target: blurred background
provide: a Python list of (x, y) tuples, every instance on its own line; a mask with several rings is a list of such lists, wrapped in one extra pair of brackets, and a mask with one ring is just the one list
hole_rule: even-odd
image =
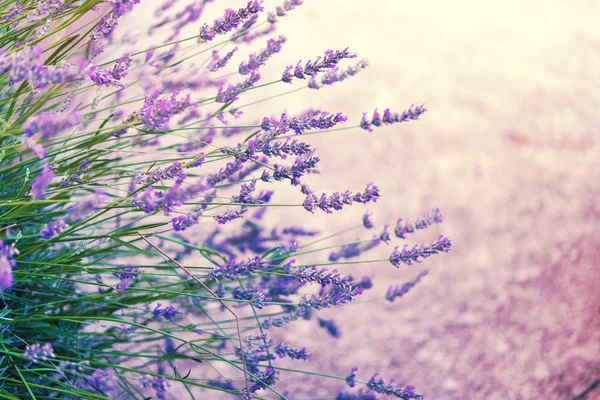
[[(378, 128), (371, 133), (359, 129), (305, 137), (319, 152), (323, 174), (308, 181), (314, 191), (361, 190), (371, 180), (382, 188), (383, 199), (371, 207), (378, 230), (400, 217), (411, 220), (439, 206), (446, 221), (410, 238), (408, 244), (430, 241), (442, 232), (454, 241), (451, 253), (430, 258), (420, 265), (397, 269), (387, 262), (349, 267), (342, 272), (375, 277), (375, 288), (363, 295), (367, 299), (383, 296), (388, 286), (411, 280), (425, 267), (431, 271), (411, 293), (395, 302), (365, 302), (320, 313), (323, 318), (336, 318), (343, 336), (335, 341), (313, 333), (316, 325), (300, 322), (273, 332), (291, 345), (307, 346), (312, 360), (300, 368), (344, 376), (356, 365), (359, 379), (365, 381), (377, 370), (386, 378), (413, 385), (428, 399), (600, 399), (600, 354), (600, 159), (599, 155), (600, 129), (600, 6), (590, 1), (524, 1), (485, 2), (468, 0), (427, 2), (335, 0), (307, 1), (278, 22), (278, 32), (289, 38), (283, 50), (261, 72), (267, 81), (278, 78), (285, 65), (313, 58), (325, 50), (349, 48), (371, 64), (366, 70), (346, 82), (315, 91), (307, 89), (246, 109), (246, 117), (274, 116), (284, 111), (297, 113), (311, 107), (351, 115), (349, 124), (357, 125), (363, 112), (388, 107), (397, 112), (424, 103), (429, 111), (418, 121)], [(290, 399), (330, 398), (343, 384), (296, 373), (280, 391), (288, 390)], [(341, 213), (314, 215), (310, 225), (328, 234), (360, 223), (364, 207), (357, 205)], [(311, 217), (301, 208), (269, 210), (267, 219), (273, 226)], [(244, 0), (212, 3), (204, 21), (222, 13), (223, 7), (240, 7)], [(370, 236), (373, 232), (353, 231), (330, 242), (341, 243)], [(135, 33), (148, 23), (136, 12), (130, 28)], [(256, 99), (283, 92), (281, 85), (258, 92)], [(389, 257), (393, 245), (378, 247), (373, 257)], [(303, 201), (295, 191), (273, 201)], [(266, 11), (278, 6), (280, 1), (266, 0)], [(198, 26), (180, 36), (195, 35)], [(254, 100), (252, 92), (240, 102)], [(236, 61), (248, 53), (241, 50)]]

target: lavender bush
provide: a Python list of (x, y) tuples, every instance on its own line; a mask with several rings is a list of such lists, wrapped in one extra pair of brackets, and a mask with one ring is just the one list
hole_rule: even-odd
[[(392, 235), (387, 225), (372, 237), (375, 226), (368, 210), (358, 225), (320, 238), (307, 222), (351, 206), (362, 207), (380, 199), (379, 186), (365, 181), (365, 187), (322, 194), (305, 184), (305, 175), (318, 172), (320, 159), (304, 136), (344, 129), (367, 129), (418, 119), (426, 110), (424, 106), (349, 117), (340, 112), (309, 109), (298, 115), (289, 115), (273, 101), (273, 116), (252, 114), (252, 103), (241, 103), (245, 93), (276, 84), (288, 93), (303, 88), (320, 90), (353, 77), (369, 65), (348, 49), (315, 50), (315, 59), (291, 62), (278, 76), (261, 76), (260, 68), (280, 53), (289, 39), (275, 33), (277, 25), (303, 1), (288, 0), (270, 10), (259, 0), (225, 11), (211, 22), (200, 19), (211, 1), (155, 2), (157, 21), (145, 27), (155, 45), (142, 51), (132, 37), (116, 35), (124, 15), (135, 12), (141, 0), (0, 0), (0, 120), (2, 129), (0, 143), (0, 284), (2, 340), (0, 344), (0, 398), (123, 399), (169, 398), (170, 392), (187, 393), (191, 399), (221, 392), (240, 398), (295, 398), (281, 389), (283, 379), (309, 372), (279, 366), (283, 358), (305, 365), (311, 352), (299, 343), (274, 342), (269, 332), (288, 329), (297, 320), (313, 320), (315, 334), (335, 341), (341, 334), (338, 322), (318, 317), (319, 310), (351, 303), (373, 286), (371, 278), (345, 275), (343, 265), (384, 261), (398, 268), (419, 263), (426, 257), (449, 250), (452, 242), (443, 236), (428, 244), (396, 247), (387, 259), (350, 260), (378, 246), (443, 221), (439, 209), (409, 224), (399, 220)], [(372, 370), (367, 380), (357, 379), (357, 369), (349, 367), (350, 375), (337, 377), (318, 372), (324, 379), (340, 379), (341, 391), (330, 396), (339, 399), (375, 399), (379, 393), (405, 399), (423, 398), (412, 387), (387, 382)], [(268, 207), (304, 207), (307, 223), (269, 228), (264, 216)], [(383, 302), (404, 296), (428, 271), (417, 271), (415, 279), (378, 294)], [(354, 227), (367, 238), (327, 247), (318, 245)], [(294, 204), (275, 203), (274, 188), (289, 184), (297, 194)], [(198, 34), (181, 39), (181, 29), (191, 24), (197, 26)], [(302, 262), (306, 254), (325, 255), (321, 264)], [(237, 51), (251, 45), (254, 49), (248, 57), (240, 57)]]

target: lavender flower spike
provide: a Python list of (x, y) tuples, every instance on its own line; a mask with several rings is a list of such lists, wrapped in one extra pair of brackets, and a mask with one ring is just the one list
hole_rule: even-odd
[(156, 307), (153, 311), (153, 313), (156, 318), (159, 322), (164, 318), (171, 322), (174, 322), (174, 319), (180, 315), (182, 314), (172, 306), (169, 306), (163, 309), (159, 308), (163, 305), (159, 302)]
[(282, 46), (286, 41), (285, 36), (281, 35), (276, 39), (269, 39), (267, 42), (267, 47), (263, 49), (257, 53), (250, 54), (248, 62), (242, 62), (239, 67), (239, 74), (246, 75), (253, 71), (257, 70), (260, 66), (264, 65), (267, 60), (273, 55), (277, 53), (281, 50)]
[(247, 208), (242, 208), (234, 211), (230, 210), (222, 214), (214, 216), (213, 218), (217, 221), (218, 224), (224, 224), (226, 223), (242, 217), (245, 212), (247, 212)]
[(61, 219), (57, 219), (52, 221), (42, 228), (40, 232), (40, 236), (47, 240), (51, 239), (57, 236), (64, 231), (68, 229), (69, 225), (65, 223), (65, 221)]
[(443, 222), (443, 215), (439, 209), (434, 209), (430, 214), (426, 214), (418, 220), (416, 222), (414, 225), (410, 223), (402, 224), (402, 219), (398, 219), (396, 224), (395, 231), (396, 236), (400, 238), (405, 239), (407, 233), (411, 233), (415, 232), (415, 229), (424, 229), (434, 224), (438, 224)]
[(424, 244), (419, 247), (416, 245), (410, 250), (406, 244), (401, 251), (398, 252), (399, 246), (396, 246), (390, 258), (390, 262), (399, 269), (401, 262), (410, 265), (414, 262), (421, 263), (422, 259), (441, 252), (449, 252), (452, 244), (450, 239), (441, 236), (430, 244)]
[(400, 287), (398, 286), (389, 286), (388, 290), (385, 297), (388, 301), (392, 302), (398, 297), (402, 297), (410, 291), (423, 277), (427, 275), (428, 270), (424, 270), (412, 281), (407, 282)]
[(3, 290), (11, 288), (13, 283), (13, 274), (12, 270), (17, 266), (14, 256), (19, 253), (17, 249), (13, 246), (9, 246), (4, 244), (4, 243), (0, 238), (0, 294)]
[(367, 112), (364, 113), (361, 121), (360, 127), (371, 132), (373, 130), (370, 126), (380, 127), (382, 123), (387, 125), (395, 123), (401, 123), (410, 120), (418, 120), (420, 116), (428, 110), (422, 105), (413, 109), (414, 105), (410, 105), (412, 106), (401, 114), (394, 113), (392, 114), (389, 108), (384, 110), (383, 118), (375, 108), (371, 121), (367, 117)]
[(226, 8), (224, 17), (215, 20), (211, 26), (204, 24), (200, 29), (199, 37), (198, 41), (201, 43), (213, 40), (217, 34), (222, 35), (235, 29), (245, 20), (251, 17), (261, 11), (263, 11), (263, 7), (261, 5), (263, 1), (254, 0), (256, 1), (249, 1), (245, 8), (241, 8), (236, 11)]
[(34, 200), (44, 199), (46, 190), (50, 184), (55, 175), (53, 169), (47, 166), (44, 166), (40, 175), (33, 181), (31, 189), (31, 195)]
[(324, 57), (319, 56), (313, 63), (312, 59), (305, 63), (303, 68), (300, 60), (294, 69), (291, 65), (286, 68), (282, 76), (282, 82), (290, 83), (294, 77), (301, 79), (306, 79), (306, 76), (314, 77), (318, 72), (335, 67), (342, 59), (349, 58), (355, 58), (357, 54), (352, 54), (348, 52), (348, 48), (336, 51), (330, 50), (325, 51)]
[(27, 359), (34, 363), (37, 363), (39, 359), (45, 362), (48, 358), (52, 358), (56, 357), (53, 350), (51, 343), (45, 343), (43, 346), (39, 344), (35, 344), (31, 346), (27, 345), (24, 355)]
[(413, 399), (418, 400), (422, 400), (423, 396), (414, 392), (414, 386), (407, 386), (402, 389), (398, 388), (393, 385), (393, 380), (386, 385), (384, 379), (379, 379), (376, 377), (380, 374), (374, 374), (371, 378), (367, 384), (367, 387), (375, 392), (387, 395), (394, 395), (394, 396), (404, 400), (409, 400)]
[(213, 63), (211, 63), (208, 67), (211, 72), (215, 72), (220, 69), (227, 65), (228, 61), (232, 58), (234, 54), (238, 49), (237, 45), (233, 50), (229, 51), (225, 56), (221, 58), (218, 54), (218, 50), (213, 50), (212, 57), (213, 55)]

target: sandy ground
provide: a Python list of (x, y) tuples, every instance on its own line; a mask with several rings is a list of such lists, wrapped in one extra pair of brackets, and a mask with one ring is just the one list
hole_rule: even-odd
[[(425, 103), (430, 111), (418, 122), (373, 131), (344, 131), (311, 138), (322, 157), (323, 175), (311, 181), (316, 191), (357, 190), (372, 179), (382, 187), (384, 198), (372, 209), (380, 226), (439, 207), (445, 213), (445, 223), (412, 238), (409, 243), (432, 240), (440, 232), (454, 239), (453, 252), (425, 261), (431, 274), (401, 302), (359, 304), (322, 314), (338, 320), (344, 337), (333, 343), (311, 333), (315, 325), (299, 323), (280, 331), (288, 343), (307, 346), (313, 359), (302, 368), (345, 376), (352, 366), (359, 366), (359, 378), (366, 381), (374, 371), (414, 386), (429, 399), (600, 399), (600, 389), (585, 391), (600, 375), (600, 226), (599, 136), (600, 124), (600, 7), (589, 1), (523, 1), (487, 2), (465, 0), (421, 2), (337, 0), (308, 0), (281, 23), (281, 32), (289, 37), (285, 52), (264, 71), (276, 74), (282, 66), (298, 58), (310, 59), (326, 48), (349, 47), (371, 62), (368, 69), (345, 84), (315, 92), (306, 90), (256, 108), (258, 115), (316, 107), (345, 112), (358, 121), (362, 112), (377, 107), (401, 111), (414, 103)], [(375, 288), (366, 297), (382, 295), (390, 283), (401, 283), (415, 276), (422, 266), (395, 269), (388, 262), (347, 268), (355, 274), (376, 275)], [(332, 397), (342, 385), (313, 377), (291, 375), (279, 389), (289, 391), (289, 399)], [(355, 206), (350, 212), (313, 218), (313, 225), (331, 233), (358, 222), (363, 209)], [(273, 212), (273, 220), (292, 221), (307, 217), (304, 210)], [(379, 255), (387, 257), (392, 247), (380, 250)], [(355, 240), (354, 233), (339, 240)]]

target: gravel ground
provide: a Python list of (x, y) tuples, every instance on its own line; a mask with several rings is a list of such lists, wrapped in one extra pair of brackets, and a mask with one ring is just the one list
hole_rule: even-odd
[[(424, 101), (430, 111), (420, 121), (373, 131), (345, 131), (310, 138), (321, 154), (324, 174), (311, 182), (317, 191), (358, 189), (372, 179), (382, 187), (384, 197), (372, 209), (380, 226), (401, 217), (413, 218), (437, 206), (444, 212), (446, 222), (412, 238), (410, 243), (430, 240), (442, 232), (456, 243), (449, 254), (428, 259), (424, 264), (431, 272), (408, 296), (394, 303), (364, 303), (323, 313), (338, 320), (344, 336), (335, 343), (313, 334), (314, 324), (299, 323), (275, 332), (292, 345), (306, 346), (313, 356), (304, 369), (346, 376), (351, 366), (359, 366), (359, 378), (366, 381), (373, 372), (413, 385), (429, 399), (600, 399), (600, 388), (587, 390), (600, 376), (600, 271), (599, 140), (600, 118), (600, 49), (599, 6), (583, 0), (570, 2), (556, 0), (488, 2), (462, 0), (451, 2), (347, 1), (308, 1), (282, 21), (281, 30), (290, 40), (285, 52), (264, 71), (275, 74), (294, 58), (310, 58), (326, 48), (349, 48), (370, 61), (370, 67), (347, 83), (315, 92), (306, 90), (254, 108), (259, 116), (279, 113), (283, 104), (291, 113), (313, 106), (357, 116), (376, 107), (401, 110)], [(395, 269), (388, 262), (349, 268), (351, 272), (375, 275), (375, 288), (364, 297), (382, 295), (390, 283), (401, 283), (415, 276), (422, 266)], [(331, 397), (342, 384), (296, 374), (287, 379), (290, 400)], [(357, 223), (363, 210), (355, 206), (347, 212), (313, 218), (314, 225), (329, 233)], [(300, 209), (271, 212), (272, 221), (293, 221), (307, 215)], [(388, 256), (391, 248), (379, 249), (382, 257)], [(353, 233), (339, 240), (354, 240)]]

